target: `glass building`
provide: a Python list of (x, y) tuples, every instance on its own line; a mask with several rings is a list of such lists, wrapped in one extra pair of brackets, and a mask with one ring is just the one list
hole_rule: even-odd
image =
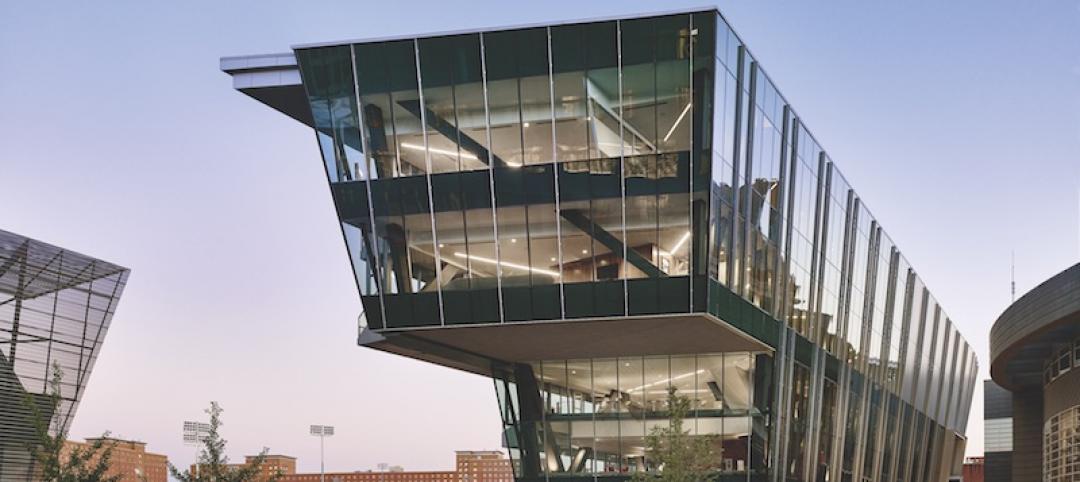
[[(0, 481), (36, 480), (33, 461), (28, 446), (37, 442), (32, 407), (36, 406), (42, 417), (47, 419), (52, 434), (63, 433), (69, 426), (85, 388), (129, 274), (128, 269), (9, 232), (0, 230)], [(55, 412), (50, 402), (52, 373), (53, 366), (59, 367), (62, 373), (59, 388), (60, 403)]]
[(691, 432), (714, 439), (718, 480), (935, 482), (959, 474), (977, 365), (973, 351), (829, 156), (741, 40), (715, 9), (616, 19), (298, 46), (291, 53), (222, 58), (236, 89), (314, 128), (363, 304), (359, 344), (492, 377), (518, 480), (626, 480), (636, 472), (660, 470), (645, 449), (645, 434), (666, 422), (668, 388), (692, 400)]

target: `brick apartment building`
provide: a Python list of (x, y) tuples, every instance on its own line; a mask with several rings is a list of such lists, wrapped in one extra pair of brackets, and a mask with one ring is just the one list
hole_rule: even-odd
[(168, 482), (167, 457), (164, 455), (151, 453), (146, 451), (146, 444), (143, 442), (113, 438), (88, 438), (85, 442), (65, 441), (64, 458), (76, 448), (87, 448), (100, 439), (107, 445), (112, 445), (111, 465), (107, 475), (120, 475), (120, 482)]
[[(275, 454), (267, 454), (261, 467), (256, 482), (264, 482), (269, 480), (270, 476), (279, 474), (283, 476), (288, 475), (292, 475), (296, 473), (296, 458), (291, 456)], [(245, 456), (245, 461), (241, 463), (226, 465), (231, 469), (239, 469), (252, 463), (256, 456)], [(193, 473), (197, 470), (193, 463), (188, 469)]]
[(962, 471), (962, 482), (984, 482), (985, 478), (985, 461), (984, 457), (969, 457), (965, 459)]
[[(325, 482), (514, 482), (513, 473), (510, 461), (501, 451), (456, 451), (455, 456), (455, 469), (451, 471), (412, 471), (396, 470), (373, 472), (338, 472), (325, 474)], [(295, 465), (293, 472), (287, 473), (280, 478), (278, 482), (320, 482), (320, 473), (295, 474)]]

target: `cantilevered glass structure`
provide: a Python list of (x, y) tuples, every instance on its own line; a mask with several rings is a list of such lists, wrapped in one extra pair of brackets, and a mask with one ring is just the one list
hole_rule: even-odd
[[(35, 471), (28, 444), (36, 443), (32, 406), (36, 404), (54, 434), (66, 430), (80, 401), (129, 273), (128, 269), (9, 232), (0, 230), (0, 480), (35, 480)], [(54, 412), (50, 400), (53, 366), (63, 372), (59, 387), (60, 405)]]
[(977, 369), (973, 351), (760, 64), (716, 10), (593, 21), (297, 46), (294, 53), (221, 59), (237, 89), (314, 128), (363, 303), (359, 344), (493, 377), (517, 480), (624, 480), (641, 471), (662, 471), (645, 449), (645, 434), (667, 421), (667, 389), (692, 399), (694, 436), (714, 435), (716, 477), (726, 480), (937, 481), (959, 473), (969, 406)]

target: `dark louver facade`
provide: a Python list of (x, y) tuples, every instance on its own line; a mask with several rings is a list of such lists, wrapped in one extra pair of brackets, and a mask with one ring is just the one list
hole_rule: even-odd
[(517, 480), (626, 480), (636, 472), (661, 470), (644, 447), (645, 434), (666, 421), (668, 389), (692, 400), (692, 434), (714, 436), (717, 480), (935, 482), (959, 474), (977, 365), (974, 352), (759, 63), (716, 10), (584, 22), (296, 47), (293, 54), (222, 58), (236, 89), (314, 128), (362, 299), (360, 344), (492, 377)]

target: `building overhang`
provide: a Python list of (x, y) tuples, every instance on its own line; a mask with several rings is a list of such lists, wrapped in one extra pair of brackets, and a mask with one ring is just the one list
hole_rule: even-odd
[(360, 345), (449, 367), (489, 376), (493, 363), (525, 363), (543, 360), (560, 360), (638, 356), (733, 352), (772, 352), (771, 347), (712, 315), (704, 313), (582, 319), (450, 326), (381, 331), (376, 335), (361, 336)]
[(294, 53), (286, 53), (224, 57), (220, 59), (220, 69), (232, 77), (234, 89), (239, 91), (280, 112), (310, 127), (315, 127), (309, 103), (302, 82), (298, 65)]

